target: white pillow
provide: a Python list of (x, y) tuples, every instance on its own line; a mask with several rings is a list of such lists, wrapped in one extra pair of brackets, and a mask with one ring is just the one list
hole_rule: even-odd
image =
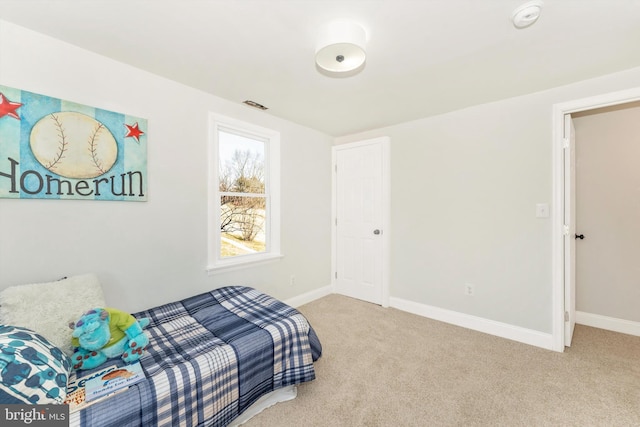
[(38, 333), (69, 355), (73, 354), (71, 339), (72, 330), (68, 326), (70, 322), (74, 322), (86, 311), (92, 308), (105, 306), (103, 291), (97, 277), (93, 273), (66, 278), (52, 282), (13, 286), (0, 291), (0, 324), (18, 326), (30, 329)]

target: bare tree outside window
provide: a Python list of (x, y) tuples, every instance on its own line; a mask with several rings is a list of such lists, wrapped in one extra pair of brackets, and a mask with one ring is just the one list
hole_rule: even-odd
[(209, 214), (208, 219), (208, 271), (212, 272), (260, 262), (270, 262), (279, 260), (282, 256), (280, 249), (280, 231), (281, 217), (280, 194), (280, 133), (260, 126), (211, 113), (209, 172), (208, 199)]
[(266, 251), (266, 239), (264, 226), (266, 211), (265, 164), (264, 158), (265, 142), (234, 134), (219, 131), (219, 181), (220, 203), (221, 257), (229, 257)]

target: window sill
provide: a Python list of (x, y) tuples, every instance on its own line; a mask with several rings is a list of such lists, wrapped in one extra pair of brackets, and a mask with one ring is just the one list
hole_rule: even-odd
[(244, 258), (240, 260), (234, 260), (222, 262), (214, 266), (208, 266), (206, 270), (209, 276), (210, 275), (246, 268), (277, 261), (284, 257), (281, 253), (273, 253), (257, 256), (253, 256), (249, 258)]

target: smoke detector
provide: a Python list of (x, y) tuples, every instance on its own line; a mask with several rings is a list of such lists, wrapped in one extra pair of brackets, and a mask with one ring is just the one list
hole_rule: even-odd
[(512, 21), (515, 27), (520, 29), (525, 28), (530, 26), (536, 22), (540, 16), (543, 4), (543, 2), (539, 0), (533, 0), (522, 5), (518, 7), (513, 11), (512, 16)]

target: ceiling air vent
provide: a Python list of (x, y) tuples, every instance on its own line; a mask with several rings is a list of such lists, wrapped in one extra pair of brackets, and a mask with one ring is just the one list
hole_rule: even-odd
[(256, 102), (250, 100), (246, 100), (242, 102), (249, 106), (262, 110), (266, 110), (269, 108), (265, 106)]

